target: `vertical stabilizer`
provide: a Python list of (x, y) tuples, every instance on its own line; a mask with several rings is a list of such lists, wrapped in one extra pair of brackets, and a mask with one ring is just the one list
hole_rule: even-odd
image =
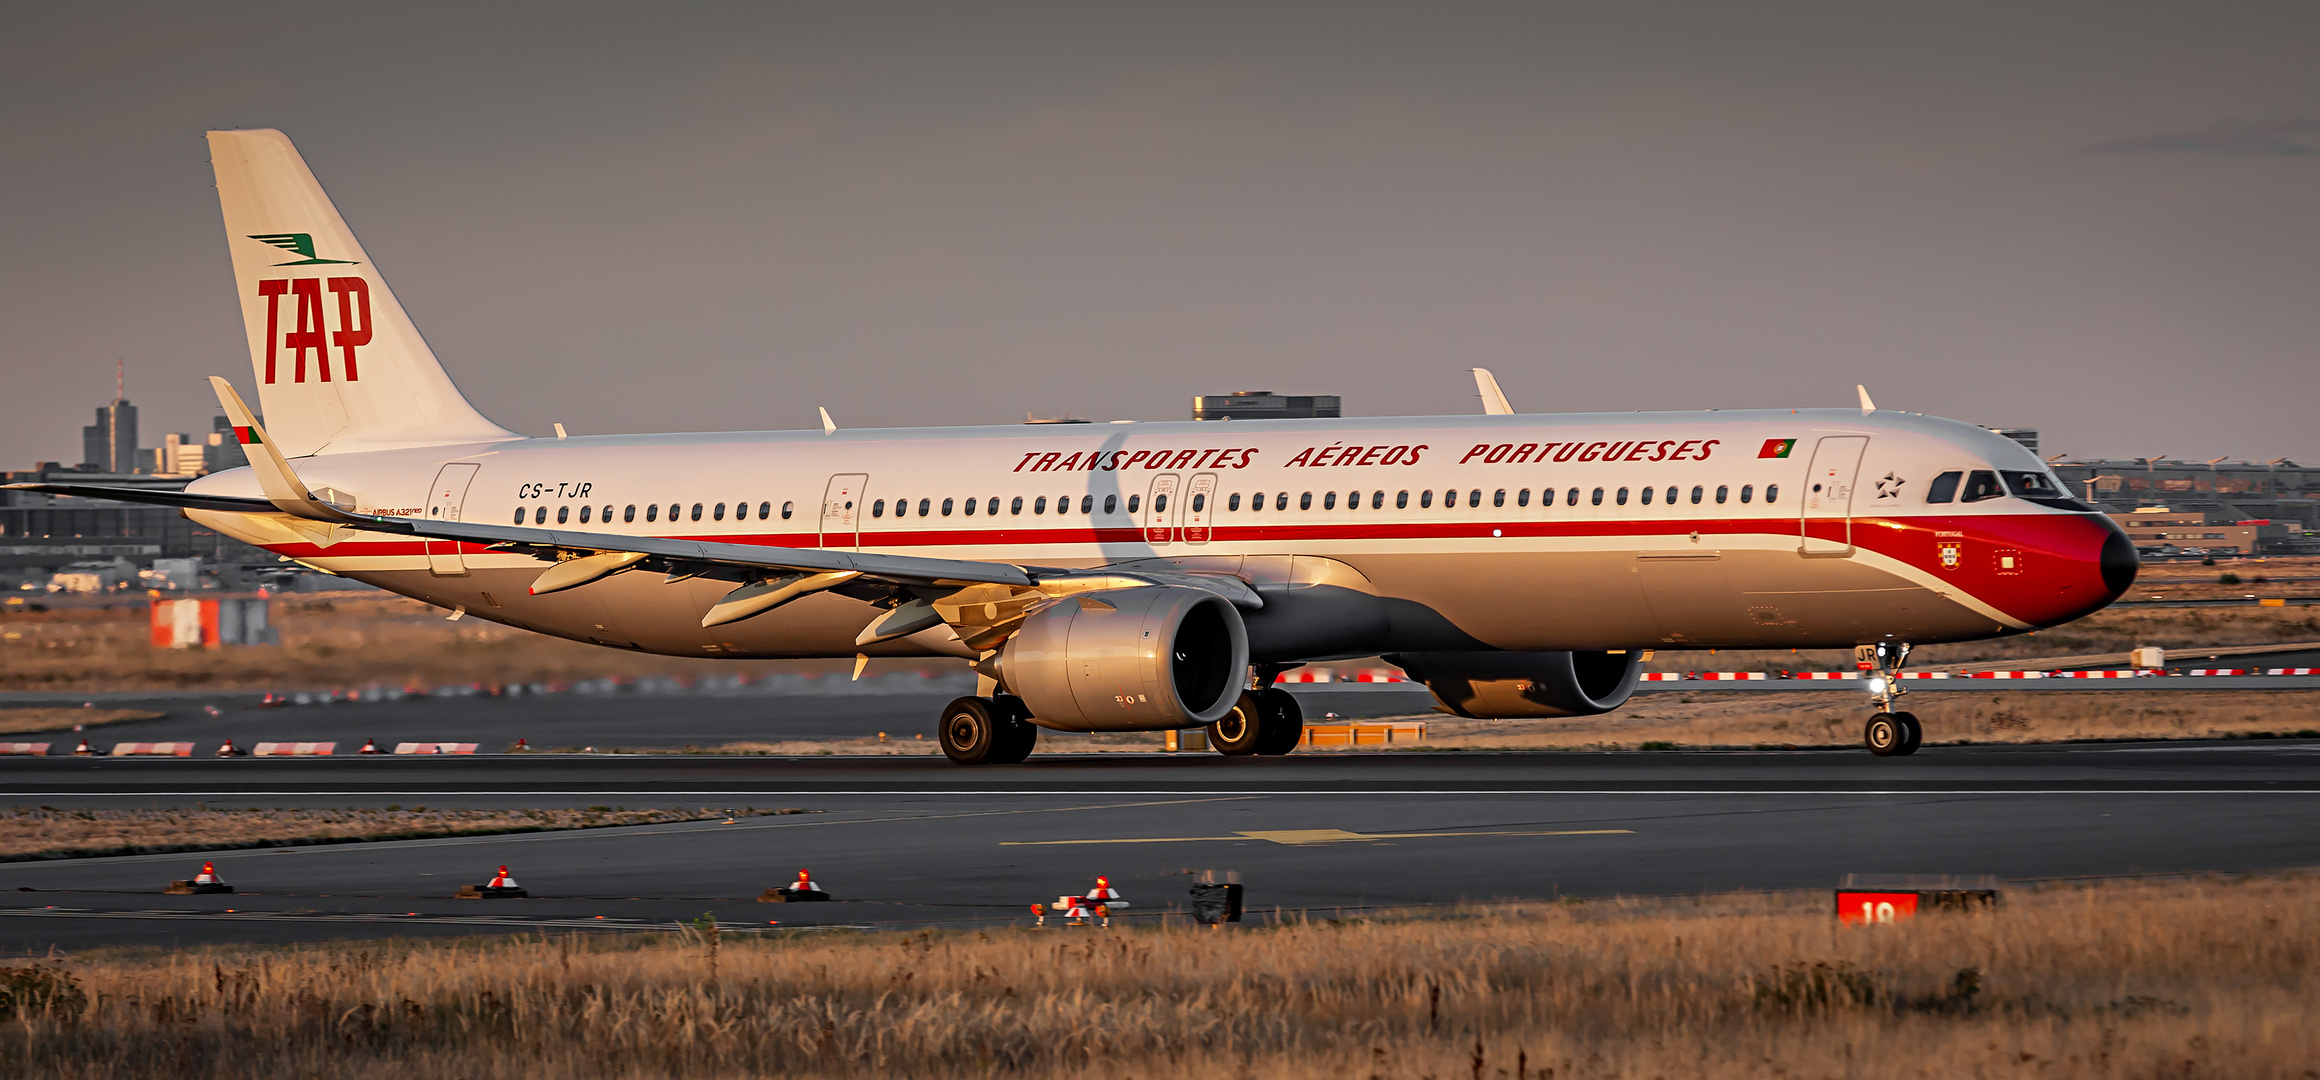
[(481, 416), (459, 393), (288, 138), (277, 130), (209, 131), (208, 138), (260, 403), (270, 437), (286, 457), (518, 437)]

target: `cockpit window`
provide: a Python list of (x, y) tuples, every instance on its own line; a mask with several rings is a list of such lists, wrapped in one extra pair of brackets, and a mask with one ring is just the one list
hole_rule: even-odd
[(1953, 501), (1963, 475), (1962, 471), (1949, 471), (1938, 475), (1930, 483), (1927, 490), (1926, 502), (1930, 504), (1945, 504)]
[(1960, 502), (1971, 503), (2004, 496), (2006, 492), (2000, 483), (1995, 472), (1987, 470), (1978, 470), (1972, 472), (1965, 481), (1964, 490), (1960, 497)]
[(2048, 473), (2025, 471), (2000, 471), (2007, 485), (2014, 496), (2045, 506), (2074, 511), (2091, 511), (2091, 507), (2073, 497)]

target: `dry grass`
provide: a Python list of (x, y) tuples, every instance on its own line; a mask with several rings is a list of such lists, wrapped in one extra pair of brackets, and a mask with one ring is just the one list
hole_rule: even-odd
[[(379, 809), (230, 809), (104, 810), (17, 806), (0, 810), (0, 861), (291, 846), (373, 840), (393, 840), (651, 824), (723, 817), (723, 809), (632, 809), (602, 806), (581, 810), (428, 810), (423, 807)], [(748, 810), (744, 814), (801, 813), (805, 810)]]
[(1132, 930), (752, 938), (721, 935), (208, 949), (28, 962), (4, 976), (18, 1003), (0, 1029), (0, 1076), (83, 1077), (1107, 1077), (1785, 1077), (1789, 1076), (2308, 1077), (2320, 1045), (2320, 894), (2308, 876), (2109, 884), (2016, 891), (2001, 910), (1870, 929), (1837, 926), (1825, 894), (1510, 907), (1404, 921), (1310, 922), (1218, 933), (1176, 925)]
[(77, 727), (90, 727), (126, 721), (160, 719), (164, 714), (160, 712), (134, 709), (50, 708), (0, 708), (0, 735), (33, 733), (71, 730)]
[[(2104, 739), (2138, 739), (2320, 737), (2320, 693), (2309, 691), (2113, 691), (2076, 692), (1920, 692), (1906, 696), (1903, 706), (1921, 719), (1927, 743), (2025, 743)], [(1862, 728), (1870, 713), (1865, 692), (1712, 692), (1638, 696), (1625, 708), (1602, 716), (1547, 720), (1471, 721), (1434, 714), (1429, 720), (1428, 745), (1437, 749), (1639, 748), (1860, 746)]]

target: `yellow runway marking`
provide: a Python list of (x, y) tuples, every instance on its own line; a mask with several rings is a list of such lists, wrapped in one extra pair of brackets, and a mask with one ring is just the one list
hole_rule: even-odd
[(1288, 845), (1387, 840), (1416, 838), (1585, 836), (1633, 834), (1633, 830), (1621, 829), (1534, 831), (1429, 832), (1365, 834), (1335, 829), (1314, 829), (1310, 830), (1271, 830), (1247, 831), (1221, 836), (1058, 840), (1048, 841), (1001, 841), (999, 846), (1046, 846), (1204, 842), (1259, 840)]

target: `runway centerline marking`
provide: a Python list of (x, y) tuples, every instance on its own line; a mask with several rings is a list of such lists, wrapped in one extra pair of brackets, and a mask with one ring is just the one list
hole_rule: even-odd
[(1418, 832), (1365, 834), (1336, 829), (1314, 829), (1310, 830), (1270, 830), (1244, 831), (1222, 836), (1051, 840), (1047, 841), (1000, 841), (998, 846), (1052, 846), (1206, 842), (1260, 840), (1290, 846), (1314, 844), (1420, 838), (1474, 837), (1632, 835), (1634, 830), (1622, 829), (1531, 831)]

